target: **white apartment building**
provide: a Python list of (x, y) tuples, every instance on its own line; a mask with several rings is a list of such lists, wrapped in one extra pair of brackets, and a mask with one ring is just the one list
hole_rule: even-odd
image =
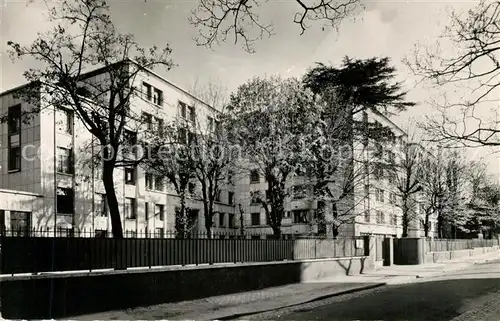
[[(40, 87), (40, 112), (27, 122), (21, 121), (20, 112), (34, 107), (13, 97), (20, 87), (0, 94), (0, 115), (8, 115), (9, 122), (0, 124), (0, 227), (9, 230), (43, 230), (56, 228), (62, 235), (71, 234), (74, 229), (85, 232), (88, 236), (111, 235), (111, 224), (107, 209), (105, 194), (99, 166), (90, 160), (94, 154), (92, 137), (81, 121), (68, 109), (45, 106), (43, 87)], [(383, 161), (399, 157), (396, 146), (380, 146), (375, 142), (369, 142), (370, 148), (365, 148), (360, 139), (353, 142), (353, 159), (358, 159), (357, 166), (369, 166), (363, 178), (365, 183), (358, 185), (351, 197), (344, 198), (339, 206), (339, 211), (351, 211), (352, 220), (341, 225), (339, 235), (354, 236), (367, 234), (401, 236), (401, 212), (394, 199), (395, 188), (394, 181), (382, 172), (373, 176), (370, 169), (375, 160)], [(179, 205), (179, 198), (165, 180), (146, 173), (141, 167), (134, 168), (116, 168), (115, 173), (115, 188), (119, 203), (123, 229), (126, 236), (165, 235), (170, 231), (174, 232), (175, 210)], [(218, 111), (152, 71), (142, 70), (135, 79), (134, 88), (141, 88), (138, 96), (134, 96), (131, 103), (134, 113), (145, 116), (149, 130), (154, 130), (155, 124), (178, 121), (195, 123), (209, 131), (214, 127)], [(213, 232), (239, 234), (242, 227), (246, 234), (271, 235), (273, 230), (266, 222), (265, 210), (249, 197), (252, 190), (266, 191), (267, 184), (258, 171), (249, 170), (248, 174), (236, 179), (223, 190), (215, 207), (217, 213), (213, 219)], [(296, 177), (290, 184), (296, 192), (285, 204), (286, 213), (282, 223), (282, 235), (314, 235), (318, 228), (314, 221), (316, 214), (316, 202), (306, 197), (309, 191), (300, 190), (310, 178)], [(193, 232), (205, 232), (205, 226), (202, 203), (197, 196), (197, 187), (192, 185), (192, 195), (185, 204), (198, 214)], [(406, 142), (406, 134), (387, 118), (382, 115), (367, 112), (367, 122), (377, 122), (391, 128), (397, 138), (394, 142)], [(411, 223), (410, 236), (424, 235), (420, 225)], [(103, 68), (88, 73), (85, 77), (105, 78), (106, 74)]]
[[(21, 121), (20, 113), (33, 107), (25, 102), (16, 99), (15, 94), (22, 86), (0, 94), (0, 115), (8, 114), (8, 123), (0, 123), (0, 213), (3, 226), (7, 229), (43, 230), (56, 228), (63, 233), (71, 234), (74, 229), (85, 232), (89, 236), (110, 235), (111, 223), (106, 207), (105, 192), (99, 168), (91, 159), (94, 154), (92, 136), (71, 110), (62, 107), (44, 106), (44, 89), (40, 86), (40, 112), (27, 122)], [(165, 181), (147, 174), (141, 167), (134, 168), (116, 168), (115, 173), (115, 187), (121, 212), (123, 229), (126, 236), (150, 234), (163, 235), (168, 231), (174, 231), (174, 212), (180, 201)], [(175, 121), (198, 122), (202, 128), (213, 127), (218, 111), (152, 71), (141, 70), (135, 79), (134, 88), (141, 88), (139, 97), (134, 96), (131, 103), (133, 112), (147, 116), (157, 123)], [(235, 224), (234, 194), (230, 191), (223, 191), (215, 210), (221, 213), (216, 219), (214, 231), (232, 229)], [(196, 199), (196, 186), (192, 186), (193, 196), (187, 202), (187, 206), (199, 212), (194, 231), (204, 230), (204, 219), (201, 200)], [(87, 73), (86, 77), (106, 78), (106, 74), (103, 68)]]
[[(352, 157), (351, 161), (355, 167), (355, 185), (353, 195), (342, 198), (337, 207), (337, 211), (346, 221), (339, 226), (339, 236), (350, 236), (371, 235), (400, 237), (402, 233), (402, 213), (397, 196), (397, 178), (377, 163), (388, 165), (391, 161), (400, 161), (404, 154), (400, 144), (407, 144), (407, 134), (388, 118), (383, 115), (367, 110), (365, 118), (367, 122), (379, 124), (390, 129), (394, 135), (394, 140), (389, 143), (385, 142), (369, 141), (367, 147), (363, 143), (363, 138), (359, 137), (352, 142)], [(315, 222), (317, 203), (313, 198), (306, 196), (312, 193), (311, 189), (297, 193), (293, 190), (301, 188), (311, 178), (301, 177), (296, 177), (288, 184), (294, 196), (288, 197), (285, 206), (285, 215), (282, 221), (282, 234), (286, 236), (292, 235), (299, 236), (315, 235), (318, 231), (318, 226)], [(267, 188), (267, 183), (257, 170), (252, 170), (235, 185), (236, 201), (243, 207), (245, 232), (268, 235), (272, 234), (272, 229), (266, 222), (266, 214), (261, 205), (251, 199), (251, 191), (259, 190), (264, 194)], [(415, 237), (424, 236), (424, 229), (418, 217), (409, 223), (409, 237)], [(332, 209), (331, 204), (327, 207), (326, 222), (332, 220)], [(343, 173), (341, 169), (336, 179), (341, 185)], [(327, 235), (331, 235), (331, 226), (327, 226)], [(436, 226), (432, 222), (431, 236)]]

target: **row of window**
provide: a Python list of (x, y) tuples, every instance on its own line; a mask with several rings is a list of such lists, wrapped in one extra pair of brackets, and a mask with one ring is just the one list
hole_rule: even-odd
[[(395, 214), (390, 215), (390, 217), (388, 221), (386, 221), (386, 216), (384, 212), (379, 210), (375, 210), (376, 218), (376, 223), (379, 224), (388, 224), (396, 226), (398, 223), (397, 215)], [(370, 223), (371, 219), (370, 212), (365, 212), (364, 218), (366, 223)]]
[[(21, 109), (21, 104), (15, 106), (9, 107), (8, 112), (8, 172), (19, 171), (21, 168)], [(17, 139), (14, 138), (17, 136)]]
[[(296, 224), (305, 224), (309, 222), (310, 220), (310, 212), (307, 210), (294, 210), (290, 211), (286, 211), (284, 214), (284, 218), (288, 218), (292, 217), (293, 219), (293, 223)], [(259, 212), (253, 212), (255, 213), (251, 213), (251, 224), (252, 226), (256, 226), (263, 225), (261, 221), (261, 213)], [(317, 212), (313, 210), (312, 214), (313, 218), (317, 218)], [(265, 221), (266, 221), (265, 225), (270, 225), (269, 221), (267, 216), (265, 216)]]

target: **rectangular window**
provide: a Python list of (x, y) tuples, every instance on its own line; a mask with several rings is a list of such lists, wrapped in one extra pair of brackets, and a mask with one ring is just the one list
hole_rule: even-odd
[(164, 132), (164, 120), (160, 118), (156, 118), (155, 116), (156, 132), (156, 134), (161, 137), (163, 136)]
[(21, 170), (21, 147), (19, 146), (9, 146), (8, 163), (8, 170), (10, 171)]
[(379, 210), (377, 210), (376, 213), (376, 217), (377, 221), (376, 219), (377, 224), (385, 224), (385, 216), (383, 212)]
[(164, 210), (165, 206), (162, 204), (155, 204), (155, 215), (160, 221), (164, 221)]
[(307, 218), (308, 211), (306, 210), (294, 210), (293, 212), (292, 210), (293, 216), (293, 223), (298, 224), (308, 223), (308, 216)]
[(179, 102), (179, 114), (182, 118), (186, 119), (187, 117), (187, 108), (186, 104), (180, 101)]
[(10, 217), (11, 222), (11, 226), (12, 234), (15, 236), (29, 236), (30, 234), (31, 217), (31, 213), (27, 212), (12, 211), (10, 212), (11, 218)]
[(376, 201), (383, 203), (384, 201), (384, 190), (378, 188), (377, 187), (375, 191)]
[(379, 164), (374, 164), (374, 177), (377, 179), (381, 179), (384, 175), (384, 171), (383, 167)]
[(95, 232), (95, 238), (106, 238), (107, 236), (107, 230), (102, 230), (96, 229)]
[(397, 216), (398, 215), (394, 214), (392, 216), (392, 225), (397, 226), (398, 222)]
[(74, 193), (73, 189), (67, 188), (57, 188), (57, 213), (60, 214), (70, 214), (70, 215), (74, 214)]
[(56, 120), (57, 127), (59, 131), (71, 134), (73, 133), (73, 111), (65, 108), (58, 107), (57, 109)]
[(98, 208), (98, 215), (102, 217), (106, 217), (108, 212), (108, 208), (106, 195), (104, 194), (98, 194), (98, 199), (99, 203)]
[(294, 200), (301, 199), (305, 198), (307, 195), (307, 187), (302, 185), (295, 185), (294, 187), (293, 185), (292, 192), (293, 198)]
[(145, 176), (145, 188), (148, 190), (152, 190), (153, 188), (153, 181), (154, 181), (153, 177), (154, 177), (152, 173), (146, 173)]
[(195, 124), (196, 120), (196, 115), (195, 108), (193, 106), (189, 106), (188, 108), (189, 116), (189, 121), (194, 124)]
[(217, 202), (220, 202), (221, 200), (221, 191), (219, 190), (220, 191), (216, 191), (214, 196), (214, 200)]
[(370, 213), (369, 211), (365, 211), (364, 216), (364, 220), (366, 223), (370, 223)]
[(228, 215), (228, 227), (230, 228), (234, 228), (235, 226), (235, 215), (230, 213)]
[(57, 172), (60, 173), (69, 174), (73, 174), (74, 172), (73, 159), (73, 153), (72, 149), (68, 149), (60, 147), (57, 147)]
[(123, 131), (124, 139), (124, 145), (129, 146), (133, 146), (137, 144), (137, 133), (129, 130), (125, 130)]
[(15, 106), (9, 107), (8, 112), (8, 134), (11, 135), (19, 134), (21, 129), (21, 105), (17, 105)]
[(135, 168), (131, 167), (126, 167), (124, 168), (125, 178), (125, 184), (130, 185), (135, 185), (136, 172)]
[(189, 132), (188, 135), (188, 145), (192, 145), (196, 143), (197, 142), (196, 138), (196, 134), (192, 132)]
[(149, 131), (152, 131), (153, 129), (153, 118), (150, 114), (143, 112), (142, 115), (142, 122), (146, 125), (146, 129)]
[(225, 225), (225, 213), (219, 213), (219, 227), (224, 227)]
[(152, 99), (152, 86), (145, 82), (143, 82), (142, 85), (142, 92), (143, 96), (146, 100), (151, 101)]
[(260, 225), (260, 213), (251, 213), (251, 225), (255, 226), (256, 225)]
[(207, 119), (207, 129), (209, 133), (214, 132), (214, 119), (212, 117), (208, 116)]
[(186, 144), (187, 142), (187, 133), (186, 129), (182, 128), (179, 128), (178, 131), (178, 143), (182, 144)]
[(145, 202), (145, 219), (148, 220), (149, 218), (149, 203), (147, 202)]
[(388, 180), (390, 184), (395, 184), (397, 180), (397, 177), (395, 173), (389, 173), (388, 176)]
[(135, 199), (131, 198), (125, 198), (125, 218), (128, 219), (132, 219), (130, 220), (136, 219), (136, 212)]
[(161, 176), (155, 176), (155, 190), (159, 191), (163, 191), (164, 189), (164, 178)]
[(253, 206), (260, 205), (259, 199), (259, 195), (256, 193), (255, 193), (251, 195), (250, 205)]
[(257, 170), (252, 170), (250, 174), (250, 183), (259, 183), (260, 179), (259, 171)]
[(153, 99), (153, 103), (157, 105), (162, 106), (163, 104), (163, 92), (160, 90), (156, 88), (154, 88)]
[(389, 198), (389, 203), (392, 204), (396, 204), (396, 194), (394, 193), (390, 193)]
[(229, 205), (233, 205), (234, 203), (234, 192), (228, 192), (228, 203)]

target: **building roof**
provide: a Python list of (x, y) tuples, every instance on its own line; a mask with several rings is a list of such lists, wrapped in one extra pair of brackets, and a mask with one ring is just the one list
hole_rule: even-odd
[[(214, 107), (210, 105), (186, 90), (163, 77), (150, 69), (141, 67), (139, 63), (132, 59), (128, 58), (121, 61), (119, 61), (110, 65), (97, 68), (84, 73), (79, 78), (84, 79), (101, 74), (105, 72), (110, 68), (129, 62), (134, 64), (142, 69), (148, 73), (162, 80), (163, 82), (187, 95), (198, 102), (210, 108), (215, 111), (219, 111)], [(14, 92), (22, 89), (35, 82), (27, 83), (13, 88), (0, 93), (0, 97)]]

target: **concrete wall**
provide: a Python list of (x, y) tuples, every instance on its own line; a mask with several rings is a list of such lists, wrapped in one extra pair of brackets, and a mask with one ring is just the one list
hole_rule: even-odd
[(449, 251), (429, 252), (423, 238), (401, 238), (399, 239), (394, 239), (394, 263), (400, 265), (415, 265), (419, 264), (443, 262), (482, 255), (499, 250), (499, 246), (485, 247), (481, 247), (470, 249)]
[(431, 252), (425, 253), (424, 259), (424, 263), (432, 263), (445, 262), (458, 259), (478, 256), (492, 252), (499, 251), (499, 246), (494, 246), (490, 247), (486, 247), (462, 250), (451, 251)]
[(116, 271), (96, 273), (84, 273), (69, 275), (45, 275), (13, 277), (2, 279), (2, 317), (8, 319), (36, 319), (63, 318), (77, 315), (165, 303), (197, 299), (205, 297), (248, 291), (342, 275), (354, 275), (373, 268), (370, 260), (366, 257), (349, 258), (246, 264), (236, 264), (221, 266), (205, 266), (143, 270)]

